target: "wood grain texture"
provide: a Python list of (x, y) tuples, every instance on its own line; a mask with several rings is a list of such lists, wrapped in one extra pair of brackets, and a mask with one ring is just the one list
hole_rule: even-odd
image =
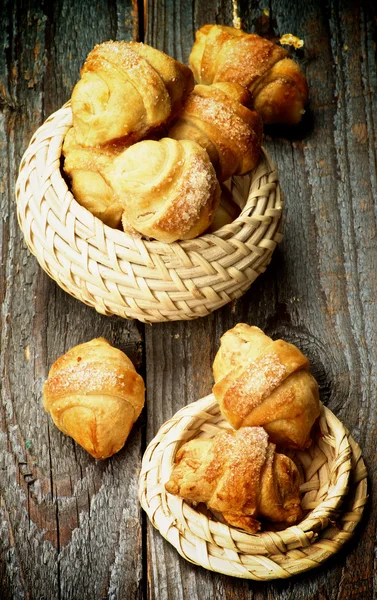
[(97, 42), (116, 37), (133, 39), (134, 23), (131, 18), (132, 4), (110, 5), (106, 2), (72, 2), (64, 1), (51, 3), (19, 2), (6, 4), (3, 12), (1, 74), (1, 149), (6, 161), (1, 162), (2, 208), (2, 265), (1, 285), (2, 303), (1, 358), (2, 389), (0, 490), (1, 494), (1, 598), (108, 598), (140, 597), (142, 584), (142, 534), (140, 509), (137, 500), (138, 467), (141, 456), (141, 419), (131, 435), (125, 448), (111, 461), (95, 461), (70, 439), (59, 432), (44, 412), (41, 402), (41, 388), (52, 362), (72, 346), (101, 335), (128, 353), (139, 369), (143, 369), (142, 330), (136, 323), (102, 317), (67, 295), (44, 274), (26, 248), (16, 220), (14, 201), (14, 186), (19, 162), (33, 132), (45, 118), (68, 99), (86, 54)]
[[(232, 25), (232, 1), (224, 0), (187, 2), (175, 0), (141, 2), (112, 0), (5, 1), (1, 4), (0, 56), (0, 238), (1, 246), (0, 295), (2, 304), (0, 342), (1, 396), (0, 431), (0, 600), (35, 598), (57, 599), (244, 600), (369, 600), (377, 596), (374, 565), (377, 508), (372, 504), (376, 481), (377, 316), (376, 163), (377, 75), (376, 63), (377, 12), (372, 2), (301, 0), (238, 1), (243, 27), (275, 40), (288, 31), (305, 40), (304, 50), (290, 53), (302, 65), (310, 84), (310, 105), (301, 125), (293, 130), (277, 126), (266, 131), (266, 147), (278, 165), (285, 198), (284, 239), (265, 274), (259, 277), (245, 296), (204, 319), (151, 326), (103, 317), (66, 294), (44, 274), (24, 244), (15, 216), (14, 189), (18, 165), (31, 136), (44, 119), (68, 99), (86, 55), (95, 44), (108, 39), (141, 39), (187, 63), (196, 29), (207, 22)], [(212, 381), (211, 365), (222, 334), (240, 321), (257, 325), (274, 337), (282, 337), (298, 345), (308, 355), (321, 389), (322, 399), (348, 427), (363, 449), (372, 488), (372, 502), (353, 542), (319, 570), (284, 581), (258, 583), (229, 578), (188, 564), (148, 523), (137, 502), (137, 484), (142, 452), (162, 424), (184, 405), (210, 392)], [(147, 407), (123, 450), (107, 462), (96, 461), (55, 428), (41, 407), (41, 389), (51, 363), (71, 346), (101, 335), (126, 352), (147, 379)]]
[[(282, 337), (298, 345), (310, 358), (313, 371), (320, 384), (322, 399), (349, 427), (364, 450), (373, 484), (375, 480), (373, 461), (375, 455), (376, 423), (373, 416), (375, 345), (376, 278), (372, 266), (376, 264), (375, 207), (376, 163), (375, 126), (376, 62), (375, 53), (376, 21), (368, 4), (353, 3), (277, 2), (238, 2), (244, 28), (277, 40), (282, 34), (290, 32), (305, 40), (304, 50), (292, 54), (306, 72), (310, 90), (310, 106), (301, 125), (293, 130), (282, 127), (270, 127), (266, 132), (266, 146), (278, 165), (286, 202), (283, 241), (266, 273), (258, 279), (243, 298), (200, 321), (163, 327), (146, 329), (146, 351), (149, 397), (147, 438), (151, 439), (162, 422), (181, 406), (210, 391), (212, 379), (209, 371), (221, 334), (240, 321), (257, 325), (274, 337)], [(187, 566), (178, 555), (172, 557), (170, 548), (150, 526), (148, 538), (151, 570), (149, 598), (173, 598), (172, 589), (180, 588), (181, 598), (270, 598), (321, 599), (372, 598), (376, 592), (373, 586), (373, 542), (376, 523), (372, 512), (359, 539), (320, 570), (287, 581), (262, 584), (232, 580)], [(206, 22), (232, 25), (231, 3), (192, 3), (191, 17), (187, 15), (187, 3), (183, 3), (187, 28), (176, 55), (187, 60), (196, 29)], [(147, 39), (162, 49), (171, 49), (171, 36), (166, 39), (168, 25), (182, 13), (176, 2), (159, 9), (154, 2), (149, 4)], [(161, 577), (163, 565), (174, 559), (177, 565)], [(195, 581), (187, 592), (181, 583), (189, 574)], [(183, 28), (178, 19), (173, 37)], [(164, 374), (159, 370), (163, 353)], [(177, 345), (178, 334), (184, 345)], [(191, 44), (186, 45), (191, 29)]]

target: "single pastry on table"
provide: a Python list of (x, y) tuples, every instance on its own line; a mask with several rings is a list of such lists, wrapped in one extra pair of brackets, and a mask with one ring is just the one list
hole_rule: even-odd
[(297, 347), (282, 340), (273, 341), (258, 328), (240, 323), (222, 336), (220, 348), (215, 358), (213, 366), (215, 383), (213, 392), (223, 415), (235, 429), (246, 426), (263, 426), (269, 435), (272, 442), (290, 448), (303, 449), (311, 445), (311, 430), (320, 413), (318, 385), (315, 379), (309, 372), (309, 361)]
[(300, 122), (308, 99), (308, 88), (306, 79), (297, 63), (287, 57), (287, 50), (255, 34), (251, 34), (229, 27), (217, 25), (204, 25), (196, 34), (196, 40), (190, 56), (190, 65), (197, 82), (206, 85), (226, 81), (238, 83), (249, 89), (253, 96), (254, 108), (260, 115), (265, 124), (282, 123), (293, 125)]
[(173, 469), (169, 480), (164, 486), (170, 494), (178, 495), (188, 501), (199, 503), (203, 502), (213, 511), (220, 514), (227, 523), (253, 533), (257, 532), (261, 527), (259, 519), (266, 519), (277, 523), (294, 524), (301, 518), (302, 512), (300, 507), (299, 474), (295, 465), (290, 458), (275, 451), (275, 444), (269, 443), (266, 431), (260, 427), (246, 427), (236, 432), (223, 431), (208, 439), (198, 438), (185, 443), (177, 452)]
[(102, 337), (74, 347), (54, 362), (51, 368), (43, 389), (43, 402), (45, 410), (50, 414), (56, 426), (64, 433), (70, 436), (95, 458), (104, 459), (119, 451), (123, 446), (129, 434), (133, 424), (139, 416), (144, 405), (145, 386), (142, 377), (138, 374), (129, 358), (121, 351), (113, 347)]
[(139, 233), (161, 241), (170, 242), (194, 238), (204, 232), (211, 224), (220, 199), (220, 187), (213, 167), (206, 151), (196, 142), (185, 140), (179, 141), (168, 138), (164, 138), (158, 141), (144, 140), (128, 148), (114, 160), (110, 168), (103, 170), (102, 174), (108, 184), (115, 192), (124, 211), (123, 216), (126, 228), (132, 227)]
[(83, 146), (90, 147), (107, 144), (114, 141), (127, 139), (130, 144), (139, 140), (152, 130), (174, 117), (181, 108), (183, 102), (194, 86), (192, 71), (186, 66), (162, 52), (142, 43), (109, 41), (98, 45), (90, 52), (81, 71), (81, 78), (73, 89), (71, 101), (74, 126), (78, 143)]
[(187, 99), (181, 112), (169, 129), (168, 136), (178, 140), (189, 139), (196, 141), (207, 151), (214, 166), (218, 180), (222, 182), (236, 174), (243, 174), (255, 167), (259, 162), (263, 128), (261, 119), (257, 112), (249, 109), (252, 100), (248, 91), (243, 87), (235, 83), (224, 82), (211, 85), (197, 85)]
[(74, 196), (78, 203), (87, 209), (95, 216), (108, 226), (116, 228), (120, 225), (123, 212), (122, 207), (111, 187), (107, 184), (100, 171), (112, 164), (113, 159), (122, 152), (124, 147), (118, 145), (94, 148), (84, 148), (77, 143), (74, 128), (71, 127), (65, 137), (62, 152), (65, 158), (63, 169), (70, 179), (71, 189)]

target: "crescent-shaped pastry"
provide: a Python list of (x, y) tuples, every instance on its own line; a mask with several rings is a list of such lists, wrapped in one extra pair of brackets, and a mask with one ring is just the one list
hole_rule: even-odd
[(199, 235), (208, 228), (211, 223), (220, 198), (220, 187), (208, 155), (204, 149), (196, 143), (188, 140), (177, 141), (169, 138), (164, 138), (158, 141), (150, 140), (141, 141), (127, 149), (115, 159), (110, 169), (104, 170), (103, 175), (116, 194), (124, 210), (124, 217), (127, 228), (130, 226), (144, 235), (162, 241), (171, 242), (181, 239), (190, 239)]
[(57, 427), (64, 433), (70, 436), (95, 458), (104, 459), (119, 451), (123, 446), (129, 434), (133, 424), (139, 416), (144, 405), (144, 395), (145, 389), (142, 377), (138, 374), (129, 358), (121, 351), (113, 347), (102, 337), (75, 347), (59, 358), (52, 366), (43, 389), (43, 403), (46, 410), (51, 416)]
[(294, 61), (287, 57), (287, 51), (281, 47), (255, 34), (251, 34), (229, 27), (214, 25), (204, 25), (196, 34), (196, 40), (190, 56), (190, 64), (197, 82), (208, 85), (219, 82), (226, 81), (239, 83), (250, 90), (254, 100), (254, 107), (266, 124), (277, 123), (296, 124), (301, 121), (308, 98), (308, 88), (306, 80), (300, 68)]
[(309, 372), (309, 361), (295, 346), (282, 340), (273, 341), (258, 328), (241, 323), (223, 335), (220, 348), (217, 354), (213, 365), (215, 381), (213, 392), (223, 415), (236, 429), (246, 426), (263, 426), (268, 433), (272, 442), (291, 448), (305, 448), (311, 444), (310, 434), (313, 425), (320, 413), (318, 386), (317, 382)]
[(89, 147), (106, 144), (114, 141), (127, 139), (128, 143), (138, 141), (150, 131), (164, 123), (179, 111), (183, 101), (193, 88), (193, 75), (189, 68), (162, 52), (141, 43), (133, 42), (114, 42), (110, 41), (98, 45), (90, 52), (81, 71), (81, 78), (74, 88), (71, 99), (72, 105), (73, 122), (78, 143), (83, 146)]
[(185, 443), (176, 454), (175, 464), (169, 480), (165, 485), (167, 491), (172, 494), (181, 496), (188, 501), (207, 504), (208, 508), (220, 514), (227, 523), (253, 533), (259, 530), (261, 526), (258, 519), (267, 519), (271, 521), (292, 524), (301, 518), (299, 483), (299, 473), (293, 461), (285, 455), (276, 453), (274, 444), (269, 443), (267, 433), (261, 427), (246, 427), (236, 432), (224, 431), (209, 439), (198, 438)]
[(243, 174), (256, 166), (259, 161), (263, 129), (263, 125), (258, 113), (247, 108), (251, 103), (251, 97), (248, 91), (238, 84), (225, 82), (211, 85), (197, 85), (186, 101), (183, 109), (179, 116), (169, 129), (169, 137), (182, 140), (187, 139), (194, 140), (206, 149), (215, 168), (217, 177), (221, 183), (235, 174)]

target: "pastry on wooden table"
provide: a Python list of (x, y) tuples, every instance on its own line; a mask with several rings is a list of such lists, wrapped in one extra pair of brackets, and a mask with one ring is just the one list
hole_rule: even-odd
[(77, 142), (81, 145), (90, 147), (126, 139), (132, 142), (139, 140), (149, 132), (173, 117), (180, 110), (182, 103), (193, 87), (193, 75), (189, 68), (160, 51), (141, 43), (133, 42), (114, 42), (110, 41), (98, 45), (90, 52), (81, 71), (81, 78), (74, 88), (71, 100), (72, 104), (73, 124), (76, 131)]
[(113, 159), (123, 150), (122, 146), (114, 145), (108, 145), (104, 147), (92, 148), (84, 148), (77, 143), (73, 126), (68, 132), (64, 141), (62, 152), (65, 158), (63, 168), (70, 180), (71, 190), (77, 202), (88, 210), (105, 224), (115, 228), (120, 226), (123, 210), (114, 192), (102, 176), (100, 170), (112, 164)]
[(306, 79), (297, 63), (287, 57), (287, 51), (281, 47), (255, 34), (251, 34), (229, 27), (217, 25), (204, 25), (196, 34), (196, 40), (190, 56), (190, 64), (197, 82), (208, 85), (223, 81), (237, 82), (250, 90), (253, 97), (255, 110), (260, 114), (264, 123), (285, 123), (291, 125), (300, 123), (308, 97), (308, 88)]
[(129, 358), (121, 351), (113, 347), (102, 337), (74, 347), (54, 362), (43, 389), (43, 401), (45, 409), (51, 416), (56, 426), (64, 433), (70, 436), (95, 458), (104, 459), (119, 451), (123, 446), (144, 405), (144, 397), (145, 389), (142, 377), (138, 374)]
[(169, 129), (168, 136), (177, 139), (190, 139), (199, 143), (208, 152), (220, 183), (235, 174), (243, 174), (255, 167), (259, 162), (263, 128), (261, 119), (257, 112), (249, 109), (252, 100), (248, 91), (243, 87), (235, 83), (224, 82), (211, 85), (197, 85), (186, 101), (183, 109)]
[(312, 426), (320, 414), (320, 407), (318, 385), (315, 379), (309, 372), (309, 361), (297, 347), (282, 340), (274, 341), (257, 328), (242, 323), (222, 335), (220, 348), (215, 358), (213, 367), (215, 382), (213, 392), (223, 415), (235, 429), (246, 426), (263, 426), (268, 433), (272, 442), (286, 447), (303, 449), (310, 446)]
[(211, 223), (220, 200), (220, 188), (214, 169), (206, 152), (198, 143), (187, 140), (179, 141), (167, 138), (158, 141), (144, 140), (128, 148), (114, 160), (111, 168), (104, 170), (103, 174), (107, 182), (115, 192), (124, 210), (124, 216), (126, 223), (140, 233), (158, 240), (168, 242), (194, 238), (206, 230)]
[(190, 502), (204, 503), (213, 511), (220, 514), (227, 523), (253, 533), (261, 528), (259, 519), (266, 519), (277, 523), (294, 524), (301, 518), (299, 483), (299, 473), (293, 461), (285, 455), (276, 453), (275, 444), (269, 443), (266, 431), (260, 427), (246, 427), (236, 432), (224, 431), (208, 439), (198, 438), (185, 443), (177, 452), (173, 469), (169, 480), (165, 485), (167, 492), (178, 495)]

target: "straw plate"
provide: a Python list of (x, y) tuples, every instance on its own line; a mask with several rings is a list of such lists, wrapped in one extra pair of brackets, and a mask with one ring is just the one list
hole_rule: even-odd
[[(303, 494), (302, 505), (307, 514), (300, 523), (280, 531), (265, 531), (255, 534), (250, 534), (219, 522), (211, 515), (191, 506), (181, 498), (167, 493), (164, 485), (170, 476), (176, 453), (181, 444), (194, 437), (212, 437), (219, 431), (231, 428), (222, 416), (213, 394), (183, 408), (170, 420), (163, 425), (144, 453), (139, 483), (139, 498), (152, 523), (185, 559), (208, 569), (233, 576), (258, 580), (285, 578), (317, 566), (338, 550), (351, 536), (356, 525), (360, 520), (366, 499), (366, 473), (360, 450), (341, 423), (329, 409), (322, 407), (318, 430), (310, 450), (295, 453), (295, 461), (301, 471), (304, 483), (301, 488)], [(342, 503), (347, 498), (347, 512), (342, 514)]]
[(228, 186), (236, 203), (243, 209), (238, 219), (213, 234), (205, 234), (193, 240), (169, 244), (145, 239), (135, 239), (121, 231), (110, 228), (77, 203), (68, 188), (61, 171), (61, 151), (64, 138), (72, 123), (71, 107), (67, 104), (47, 119), (34, 135), (22, 159), (16, 188), (17, 210), (19, 222), (29, 248), (45, 271), (67, 292), (105, 315), (116, 314), (126, 318), (135, 318), (145, 322), (155, 322), (192, 319), (206, 315), (243, 294), (260, 273), (264, 272), (281, 237), (282, 200), (276, 169), (264, 151), (258, 167), (244, 176), (232, 178)]

